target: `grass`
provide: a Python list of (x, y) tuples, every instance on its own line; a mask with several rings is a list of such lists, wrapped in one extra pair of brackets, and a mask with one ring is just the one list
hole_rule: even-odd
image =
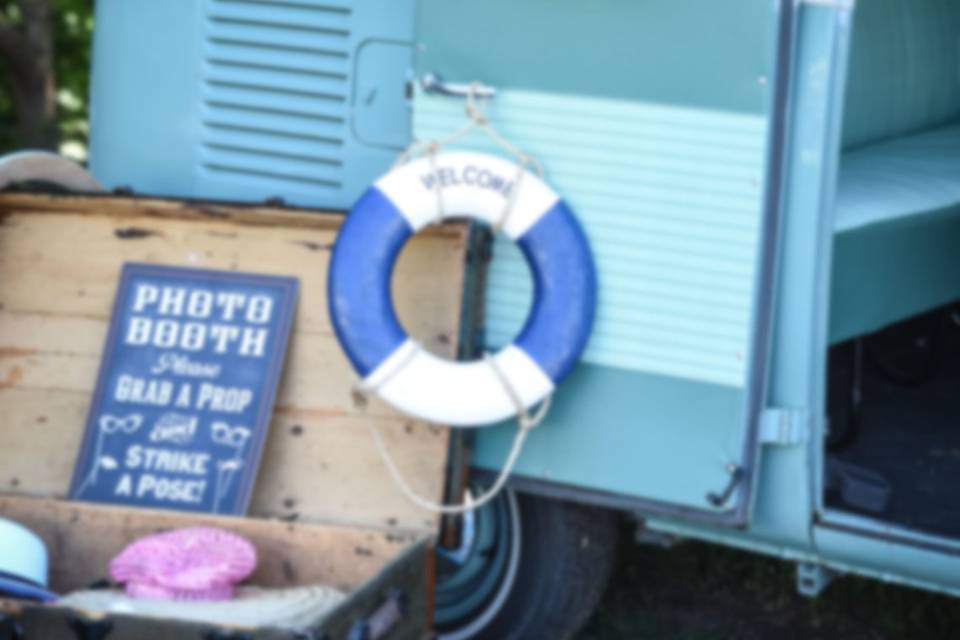
[(960, 638), (960, 599), (853, 577), (838, 578), (818, 599), (808, 599), (796, 593), (796, 568), (790, 563), (726, 548), (697, 543), (686, 543), (669, 550), (633, 544), (625, 527), (622, 537), (619, 567), (598, 610), (576, 640), (820, 640), (872, 640)]

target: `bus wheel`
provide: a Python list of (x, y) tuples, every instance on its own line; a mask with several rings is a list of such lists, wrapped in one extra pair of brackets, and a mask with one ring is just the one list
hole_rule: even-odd
[(435, 621), (440, 640), (508, 640), (538, 638), (561, 640), (571, 637), (589, 618), (600, 599), (615, 562), (617, 534), (617, 516), (615, 512), (505, 490), (497, 499), (463, 519), (460, 546), (454, 549), (440, 549)]

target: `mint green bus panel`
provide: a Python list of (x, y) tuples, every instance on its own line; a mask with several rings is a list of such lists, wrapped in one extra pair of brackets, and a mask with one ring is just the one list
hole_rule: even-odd
[(97, 0), (91, 99), (90, 170), (108, 188), (124, 187), (141, 194), (246, 201), (280, 198), (290, 204), (346, 209), (391, 163), (410, 138), (410, 113), (404, 90), (412, 59), (414, 0)]
[[(499, 91), (487, 106), (491, 121), (506, 137), (542, 162), (547, 181), (571, 204), (586, 228), (598, 266), (600, 289), (597, 323), (582, 364), (558, 390), (549, 417), (532, 435), (516, 470), (521, 480), (546, 481), (560, 487), (627, 499), (652, 512), (680, 512), (710, 521), (737, 523), (745, 518), (756, 408), (763, 380), (766, 318), (756, 310), (764, 288), (768, 152), (777, 24), (776, 3), (736, 0), (718, 3), (689, 0), (507, 1), (421, 0), (417, 17), (417, 73), (436, 73), (450, 81), (483, 81)], [(531, 297), (531, 280), (519, 252), (509, 244), (498, 240), (489, 272), (485, 311), (486, 345), (492, 349), (512, 341), (526, 317)], [(463, 100), (419, 92), (414, 97), (414, 137), (423, 140), (442, 137), (464, 125)], [(514, 426), (505, 425), (477, 432), (473, 463), (477, 468), (498, 469), (507, 453)], [(482, 136), (474, 136), (461, 145), (498, 153)]]
[(837, 343), (870, 332), (960, 298), (960, 281), (954, 276), (960, 269), (960, 225), (955, 224), (960, 207), (960, 123), (956, 122), (960, 107), (960, 42), (960, 14), (954, 3), (934, 0), (873, 0), (857, 5), (845, 115), (835, 217), (836, 231), (830, 324), (830, 342)]

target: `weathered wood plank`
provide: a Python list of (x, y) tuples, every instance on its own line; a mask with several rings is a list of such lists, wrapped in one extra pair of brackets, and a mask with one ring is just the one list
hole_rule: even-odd
[[(299, 276), (303, 293), (297, 312), (297, 331), (332, 334), (326, 299), (327, 265), (336, 230), (275, 227), (235, 227), (223, 221), (129, 218), (50, 213), (44, 215), (15, 213), (6, 215), (0, 229), (0, 274), (16, 274), (17, 278), (6, 278), (0, 289), (0, 300), (5, 310), (60, 316), (64, 315), (108, 319), (121, 264), (131, 261)], [(462, 281), (463, 240), (442, 236), (425, 236), (412, 241), (398, 263), (393, 282), (393, 293), (399, 314), (407, 329), (428, 347), (449, 354), (454, 338), (449, 331), (459, 323), (461, 290), (451, 286), (452, 280)]]
[(322, 583), (347, 591), (355, 589), (373, 576), (419, 537), (352, 528), (302, 524), (263, 520), (205, 516), (164, 511), (135, 509), (50, 500), (0, 496), (0, 515), (22, 523), (43, 538), (50, 555), (50, 581), (52, 589), (63, 592), (83, 588), (105, 575), (109, 561), (130, 542), (144, 535), (174, 528), (203, 525), (223, 527), (246, 537), (256, 545), (259, 565), (251, 578), (252, 583), (267, 587), (288, 587)]
[[(107, 319), (0, 310), (0, 389), (7, 388), (62, 390), (92, 393), (108, 326)], [(343, 415), (353, 411), (351, 391), (357, 378), (331, 333), (311, 333), (295, 330), (289, 349), (286, 366), (288, 372), (278, 392), (277, 405), (280, 410), (310, 411), (322, 414)], [(374, 416), (397, 416), (385, 404), (375, 402), (369, 410)]]
[[(249, 204), (167, 198), (106, 195), (37, 194), (9, 192), (0, 194), (0, 211), (15, 211), (40, 214), (55, 213), (75, 213), (80, 215), (107, 216), (120, 219), (142, 217), (166, 220), (221, 221), (237, 226), (303, 228), (337, 230), (342, 212), (260, 204)], [(465, 231), (461, 225), (447, 224), (426, 229), (426, 235), (462, 238)]]
[[(279, 391), (277, 409), (251, 506), (251, 515), (297, 517), (305, 521), (345, 523), (410, 530), (433, 530), (437, 519), (407, 503), (394, 488), (351, 401), (350, 389), (355, 377), (334, 338), (327, 313), (326, 271), (340, 216), (156, 200), (0, 195), (0, 416), (0, 489), (56, 498), (65, 494), (90, 400), (121, 264), (133, 261), (290, 275), (301, 279), (301, 294), (285, 374)], [(406, 328), (433, 351), (452, 355), (459, 331), (466, 230), (450, 224), (416, 238), (404, 252), (394, 278), (393, 295)], [(426, 495), (441, 496), (448, 441), (446, 430), (409, 421), (379, 403), (371, 408), (400, 464), (416, 487)]]
[[(249, 512), (254, 517), (274, 517), (391, 528), (428, 530), (435, 524), (430, 514), (411, 507), (399, 496), (369, 439), (366, 427), (352, 415), (337, 415), (298, 409), (283, 409), (274, 414)], [(0, 411), (3, 415), (3, 426), (0, 430), (0, 490), (20, 494), (60, 498), (65, 496), (83, 431), (83, 424), (90, 401), (89, 393), (61, 390), (8, 388), (0, 390)], [(447, 440), (446, 430), (410, 421), (402, 423), (391, 417), (376, 420), (400, 467), (418, 490), (430, 495), (438, 490), (437, 460), (443, 460)]]

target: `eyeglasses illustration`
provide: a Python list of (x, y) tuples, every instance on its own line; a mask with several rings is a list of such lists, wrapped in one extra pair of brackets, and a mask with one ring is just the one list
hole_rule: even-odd
[(143, 414), (131, 414), (125, 417), (121, 417), (104, 413), (97, 419), (98, 432), (96, 436), (91, 467), (87, 475), (74, 492), (76, 496), (80, 496), (89, 489), (97, 485), (101, 470), (109, 472), (119, 468), (119, 463), (117, 459), (105, 453), (105, 443), (112, 438), (108, 437), (118, 433), (130, 435), (139, 430), (143, 423)]
[(246, 427), (242, 426), (231, 427), (230, 425), (224, 422), (213, 422), (211, 426), (213, 443), (233, 447), (240, 447), (252, 436), (252, 431)]
[(101, 432), (107, 434), (113, 434), (119, 431), (128, 434), (133, 434), (140, 428), (143, 422), (143, 416), (139, 414), (132, 414), (124, 418), (110, 415), (102, 415), (98, 421), (99, 427)]

